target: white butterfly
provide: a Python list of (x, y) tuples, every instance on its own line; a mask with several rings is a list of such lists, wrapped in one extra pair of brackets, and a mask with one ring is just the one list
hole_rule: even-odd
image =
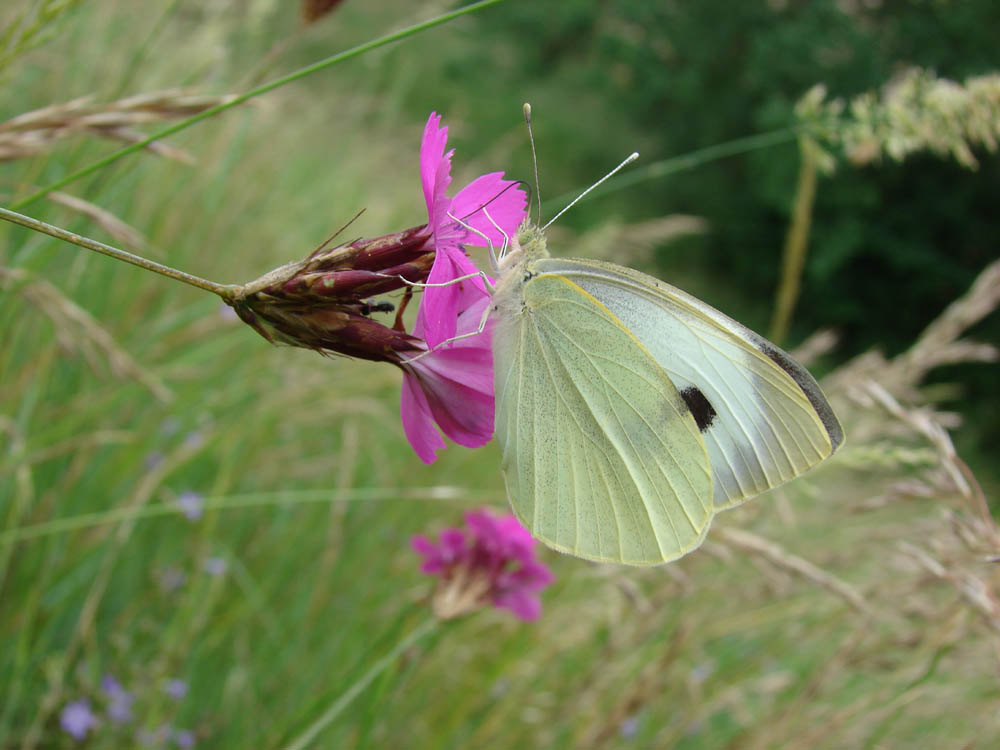
[(648, 275), (609, 262), (550, 258), (542, 229), (526, 223), (496, 264), (499, 275), (491, 310), (496, 396), (496, 437), (503, 452), (502, 467), (510, 500), (517, 517), (538, 538), (555, 549), (590, 560), (645, 565), (675, 560), (701, 544), (714, 514), (795, 477), (834, 453), (844, 440), (841, 426), (813, 377), (777, 346), (697, 299)]

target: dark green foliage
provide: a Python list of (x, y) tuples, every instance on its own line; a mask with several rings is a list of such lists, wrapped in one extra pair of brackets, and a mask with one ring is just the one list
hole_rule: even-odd
[[(535, 107), (543, 191), (552, 194), (588, 183), (633, 147), (641, 151), (645, 163), (794, 122), (793, 104), (813, 84), (826, 83), (832, 96), (849, 97), (881, 86), (908, 66), (921, 66), (958, 81), (999, 67), (995, 30), (1000, 24), (998, 5), (990, 0), (961, 3), (923, 2), (846, 3), (706, 0), (700, 3), (593, 0), (552, 5), (513, 3), (476, 19), (475, 45), (440, 61), (447, 79), (468, 93), (468, 81), (488, 79), (495, 88), (482, 89), (483, 99), (465, 105), (496, 126), (495, 138), (517, 126), (516, 102), (501, 92), (521, 89)], [(796, 317), (793, 340), (821, 326), (835, 326), (845, 334), (845, 354), (878, 344), (897, 351), (964, 289), (995, 252), (989, 206), (1000, 188), (996, 158), (983, 152), (978, 174), (932, 156), (857, 170), (847, 165), (820, 182), (802, 301)], [(569, 225), (590, 225), (616, 212), (634, 220), (670, 213), (693, 213), (707, 217), (712, 231), (687, 250), (698, 255), (705, 271), (742, 287), (750, 309), (741, 312), (759, 325), (766, 323), (795, 184), (797, 155), (789, 144), (635, 187), (567, 217)], [(438, 93), (417, 89), (410, 93), (415, 113), (440, 105)], [(474, 140), (481, 145), (490, 135), (479, 129)], [(528, 175), (526, 157), (517, 164)]]

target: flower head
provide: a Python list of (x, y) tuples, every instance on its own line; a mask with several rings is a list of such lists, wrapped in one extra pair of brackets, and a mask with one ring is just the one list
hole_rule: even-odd
[[(413, 335), (424, 339), (429, 349), (406, 364), (401, 402), (401, 414), (405, 433), (416, 453), (427, 464), (434, 462), (438, 450), (446, 446), (435, 424), (452, 440), (467, 447), (479, 447), (492, 439), (494, 408), (492, 352), (488, 326), (479, 333), (491, 298), (476, 267), (460, 247), (461, 243), (480, 244), (486, 241), (498, 246), (514, 233), (525, 216), (526, 194), (514, 182), (503, 179), (503, 172), (491, 173), (475, 179), (452, 198), (447, 197), (453, 151), (445, 151), (448, 128), (440, 126), (441, 117), (433, 112), (425, 127), (420, 154), (421, 179), (428, 212), (430, 239), (436, 254), (427, 280), (428, 286), (422, 296)], [(444, 344), (459, 335), (464, 338)]]
[[(429, 284), (446, 283), (461, 277), (476, 274), (478, 270), (461, 249), (461, 244), (482, 245), (489, 243), (498, 248), (514, 234), (526, 215), (527, 194), (513, 181), (504, 180), (502, 172), (489, 173), (476, 178), (450, 199), (446, 194), (451, 182), (451, 161), (453, 150), (445, 151), (448, 129), (440, 126), (441, 116), (432, 112), (425, 127), (420, 152), (421, 180), (428, 213), (428, 225), (436, 256), (427, 280)], [(463, 305), (464, 286), (472, 285), (481, 295), (488, 295), (482, 278), (469, 278), (467, 284), (453, 284), (427, 288), (421, 301), (420, 310), (424, 317), (423, 337), (432, 348), (457, 334), (457, 314), (466, 309)]]
[(83, 699), (67, 703), (60, 714), (60, 727), (77, 740), (83, 740), (91, 729), (98, 725), (97, 719), (91, 710), (89, 701)]
[(438, 543), (422, 535), (411, 538), (411, 546), (423, 559), (421, 571), (441, 579), (433, 600), (436, 615), (446, 619), (468, 613), (488, 604), (507, 609), (523, 621), (537, 620), (541, 612), (539, 592), (554, 580), (551, 570), (535, 557), (535, 541), (513, 515), (496, 516), (485, 509), (465, 514), (465, 528), (448, 528), (442, 531)]
[[(458, 335), (479, 332), (490, 298), (483, 279), (460, 245), (489, 243), (498, 247), (514, 234), (526, 214), (526, 193), (499, 172), (482, 175), (449, 198), (452, 150), (446, 150), (448, 130), (434, 112), (425, 126), (420, 152), (420, 175), (429, 223), (391, 234), (332, 247), (323, 244), (303, 260), (286, 264), (234, 290), (226, 301), (240, 318), (270, 342), (394, 364), (405, 371), (401, 410), (405, 433), (422, 461), (430, 464), (445, 444), (437, 428), (461, 446), (480, 447), (493, 437), (493, 406), (492, 358), (488, 329), (460, 341), (450, 341)], [(408, 334), (403, 327), (401, 309), (391, 327), (370, 316), (372, 312), (389, 312), (393, 306), (374, 297), (423, 281), (433, 284), (422, 295), (415, 328)]]

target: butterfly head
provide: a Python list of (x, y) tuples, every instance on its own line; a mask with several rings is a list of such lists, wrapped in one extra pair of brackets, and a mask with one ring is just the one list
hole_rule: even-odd
[(544, 230), (528, 218), (521, 225), (516, 235), (511, 240), (510, 246), (505, 254), (499, 259), (497, 271), (502, 274), (526, 262), (549, 257)]

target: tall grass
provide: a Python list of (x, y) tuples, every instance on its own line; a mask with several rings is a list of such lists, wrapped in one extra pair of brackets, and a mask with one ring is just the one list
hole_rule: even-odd
[[(100, 680), (111, 673), (137, 695), (132, 723), (96, 727), (88, 746), (125, 748), (168, 726), (193, 730), (203, 748), (288, 747), (320, 721), (315, 747), (695, 747), (994, 746), (999, 738), (997, 651), (1000, 620), (997, 535), (972, 476), (949, 447), (950, 416), (933, 409), (920, 385), (929, 368), (961, 359), (989, 360), (996, 352), (960, 342), (963, 330), (997, 305), (995, 268), (911, 350), (890, 361), (872, 353), (829, 377), (826, 388), (847, 429), (850, 444), (827, 466), (720, 519), (704, 549), (668, 567), (645, 570), (598, 566), (548, 553), (559, 582), (545, 593), (543, 618), (528, 626), (492, 610), (427, 631), (429, 583), (418, 574), (408, 536), (452, 523), (466, 507), (505, 504), (496, 449), (450, 449), (429, 469), (419, 464), (402, 437), (398, 414), (399, 375), (389, 367), (270, 347), (203, 293), (15, 227), (1, 227), (0, 326), (0, 645), (0, 747), (73, 747), (58, 721), (65, 704), (86, 697), (99, 714), (106, 703)], [(77, 183), (71, 192), (141, 232), (149, 257), (220, 282), (243, 281), (310, 250), (361, 207), (369, 208), (351, 231), (367, 237), (419, 223), (423, 207), (416, 168), (420, 124), (400, 117), (391, 90), (364, 91), (350, 70), (274, 91), (250, 106), (200, 124), (170, 142), (197, 160), (193, 166), (142, 153)], [(1, 104), (1, 119), (89, 94), (102, 101), (182, 83), (212, 94), (238, 91), (248, 71), (230, 69), (219, 49), (256, 47), (261, 60), (276, 40), (251, 13), (242, 22), (210, 4), (166, 2), (154, 10), (99, 0), (59, 18), (58, 36), (17, 61)], [(1, 190), (20, 197), (94, 161), (108, 146), (81, 134), (3, 167)], [(92, 216), (42, 200), (31, 211), (44, 220), (111, 241)], [(349, 2), (330, 32), (348, 46), (378, 33)], [(188, 521), (176, 503), (185, 491), (204, 496), (204, 516)], [(469, 173), (503, 168), (503, 160), (478, 165), (464, 152), (458, 162)], [(189, 685), (179, 701), (164, 690), (172, 678)]]

